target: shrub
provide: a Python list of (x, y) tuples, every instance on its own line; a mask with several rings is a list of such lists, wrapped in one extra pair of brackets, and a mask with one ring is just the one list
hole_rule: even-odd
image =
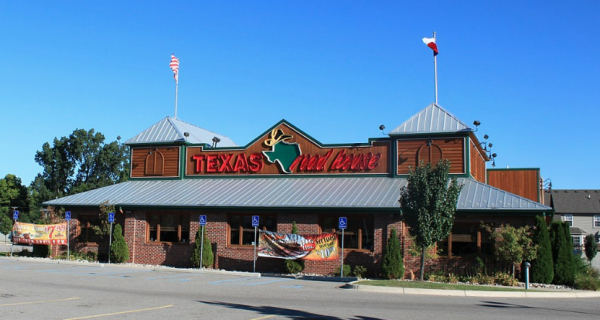
[(453, 284), (455, 284), (459, 282), (459, 280), (457, 276), (451, 273), (450, 273), (447, 278), (447, 282)]
[[(348, 277), (352, 275), (351, 270), (351, 266), (346, 264), (344, 264), (343, 267), (343, 273), (344, 277)], [(335, 276), (341, 276), (341, 267), (338, 267), (338, 268), (334, 273)]]
[(195, 239), (195, 243), (191, 259), (193, 266), (197, 268), (200, 267), (200, 255), (202, 250), (202, 267), (212, 267), (214, 260), (214, 256), (212, 250), (212, 246), (205, 232), (204, 231), (203, 243), (200, 242), (201, 237), (200, 232), (201, 234), (200, 228), (196, 234)]
[[(287, 259), (285, 260), (284, 261), (284, 265), (287, 272), (291, 274), (295, 274), (299, 273), (304, 270), (305, 266), (304, 261), (302, 260)], [(292, 234), (298, 234), (298, 228), (296, 223), (295, 220), (292, 224)]]
[(596, 291), (600, 290), (600, 273), (598, 270), (588, 266), (585, 271), (579, 273), (575, 276), (574, 285), (575, 289), (582, 290), (591, 290)]
[(585, 254), (590, 264), (598, 252), (598, 246), (595, 241), (595, 236), (592, 234), (587, 234), (585, 238), (585, 243), (584, 247), (585, 251)]
[(36, 257), (48, 258), (51, 254), (51, 246), (49, 245), (33, 245), (33, 256)]
[(551, 226), (551, 235), (550, 235), (553, 251), (554, 275), (553, 284), (573, 285), (575, 273), (573, 263), (574, 262), (573, 255), (573, 247), (568, 224), (561, 222), (553, 222)]
[(496, 272), (494, 279), (496, 283), (506, 286), (515, 286), (518, 284), (518, 280), (513, 277), (513, 275), (506, 273), (500, 272)]
[(360, 265), (356, 265), (354, 269), (354, 273), (353, 274), (358, 278), (363, 278), (367, 271), (366, 267)]
[(484, 274), (478, 274), (478, 275), (474, 277), (474, 281), (478, 281), (476, 282), (480, 284), (493, 285), (495, 282), (495, 278), (492, 276), (491, 276)]
[(129, 260), (129, 249), (127, 244), (123, 236), (122, 227), (118, 223), (114, 229), (113, 235), (114, 239), (111, 245), (111, 261), (118, 263), (123, 263)]
[(383, 277), (389, 279), (403, 279), (405, 270), (404, 269), (403, 260), (400, 243), (397, 234), (396, 229), (391, 229), (391, 235), (388, 241), (382, 267), (383, 271)]
[(536, 258), (531, 261), (531, 278), (533, 283), (543, 283), (547, 284), (552, 283), (554, 276), (554, 268), (553, 264), (552, 251), (548, 229), (544, 218), (540, 216), (537, 216), (535, 229), (533, 235), (533, 243), (539, 245)]

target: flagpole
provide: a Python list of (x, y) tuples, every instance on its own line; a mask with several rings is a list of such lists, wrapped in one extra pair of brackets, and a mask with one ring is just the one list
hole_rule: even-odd
[(174, 118), (177, 119), (177, 105), (178, 89), (178, 81), (176, 81), (175, 99), (175, 113)]
[[(434, 77), (435, 95), (435, 103), (438, 104), (438, 98), (437, 71), (437, 56), (435, 52), (433, 53), (434, 59)], [(436, 40), (436, 32), (433, 32), (433, 38), (435, 43), (437, 43)]]

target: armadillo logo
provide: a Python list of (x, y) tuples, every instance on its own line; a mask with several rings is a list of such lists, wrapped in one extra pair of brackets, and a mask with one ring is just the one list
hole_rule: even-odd
[(264, 145), (271, 147), (271, 151), (262, 151), (267, 161), (271, 163), (277, 163), (282, 171), (285, 173), (292, 173), (292, 166), (297, 158), (302, 154), (300, 146), (296, 143), (285, 142), (292, 139), (292, 135), (285, 134), (282, 129), (273, 129), (269, 138), (264, 141)]

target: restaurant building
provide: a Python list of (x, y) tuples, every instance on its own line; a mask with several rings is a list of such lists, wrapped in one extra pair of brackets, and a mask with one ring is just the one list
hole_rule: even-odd
[[(428, 271), (440, 268), (459, 268), (478, 255), (484, 255), (491, 250), (491, 243), (480, 224), (533, 225), (535, 216), (551, 216), (552, 208), (539, 203), (539, 199), (530, 199), (487, 184), (486, 162), (490, 161), (490, 155), (475, 134), (475, 130), (435, 103), (426, 107), (393, 130), (385, 138), (369, 138), (367, 142), (347, 144), (323, 144), (288, 121), (282, 120), (244, 146), (238, 146), (228, 138), (171, 117), (165, 118), (126, 142), (131, 151), (130, 181), (45, 202), (47, 206), (63, 207), (72, 212), (70, 239), (72, 250), (83, 252), (105, 250), (100, 248), (91, 226), (98, 223), (99, 206), (104, 203), (116, 206), (116, 223), (121, 223), (129, 247), (131, 263), (189, 267), (200, 215), (207, 216), (206, 230), (215, 256), (213, 268), (252, 272), (254, 265), (254, 228), (250, 217), (258, 214), (260, 230), (290, 233), (295, 221), (301, 234), (342, 233), (338, 230), (338, 217), (347, 217), (348, 225), (344, 232), (344, 264), (365, 266), (370, 277), (380, 274), (387, 241), (393, 227), (397, 230), (402, 244), (407, 274), (418, 274), (418, 258), (410, 255), (412, 242), (402, 218), (399, 202), (400, 188), (406, 185), (409, 168), (417, 165), (420, 161), (436, 163), (441, 159), (450, 159), (451, 173), (463, 186), (458, 200), (456, 219), (452, 232), (445, 242), (438, 244), (439, 257), (428, 261)], [(305, 261), (305, 273), (328, 275), (340, 267), (339, 261)], [(259, 257), (256, 261), (256, 272), (284, 272), (283, 260)], [(523, 185), (518, 178), (512, 188), (536, 192), (538, 183)]]

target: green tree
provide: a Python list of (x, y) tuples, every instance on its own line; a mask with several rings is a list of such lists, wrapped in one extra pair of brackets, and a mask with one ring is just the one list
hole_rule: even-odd
[[(200, 267), (200, 255), (202, 250), (202, 266), (206, 268), (211, 267), (214, 261), (214, 257), (211, 243), (206, 233), (206, 230), (204, 230), (203, 241), (203, 245), (200, 240), (201, 238), (201, 230), (199, 229), (195, 236), (195, 243), (191, 259), (193, 266), (197, 268)], [(200, 229), (205, 229), (204, 227)]]
[(486, 230), (490, 233), (490, 239), (494, 241), (494, 250), (496, 258), (499, 261), (511, 264), (513, 277), (515, 273), (515, 265), (520, 264), (524, 261), (530, 261), (535, 259), (538, 248), (538, 245), (533, 243), (529, 226), (527, 226), (516, 228), (510, 225), (506, 225), (502, 224), (499, 228), (495, 229), (489, 226), (485, 226)]
[[(292, 274), (296, 274), (304, 270), (305, 265), (303, 260), (299, 260), (288, 259), (284, 260), (285, 267), (287, 272)], [(294, 234), (299, 234), (298, 228), (296, 223), (295, 220), (292, 224), (292, 228), (291, 233)]]
[[(27, 204), (28, 195), (27, 188), (21, 184), (21, 179), (12, 174), (8, 174), (2, 179), (0, 179), (0, 216), (8, 218), (8, 221), (12, 220), (14, 208), (19, 211), (19, 221), (24, 222), (31, 222), (28, 213), (28, 202)], [(12, 224), (5, 223), (6, 219), (0, 218), (2, 223), (0, 226), (0, 232), (6, 234), (12, 230)]]
[(396, 229), (392, 229), (391, 234), (386, 247), (386, 252), (383, 261), (383, 277), (390, 279), (403, 279), (405, 271), (403, 263), (403, 259), (401, 247), (400, 242), (397, 235)]
[(568, 224), (560, 221), (556, 221), (551, 224), (550, 235), (553, 251), (554, 275), (553, 284), (571, 285), (574, 281), (573, 254), (573, 247)]
[(420, 281), (423, 281), (425, 253), (426, 248), (447, 237), (453, 226), (457, 200), (462, 186), (458, 184), (455, 178), (449, 180), (450, 161), (442, 160), (434, 167), (429, 163), (425, 165), (421, 162), (419, 167), (409, 169), (408, 185), (400, 189), (400, 205), (405, 222), (410, 228), (410, 232), (416, 236), (416, 244), (421, 247)]
[(587, 234), (585, 238), (585, 244), (584, 246), (585, 254), (590, 264), (598, 252), (598, 245), (596, 244), (595, 237), (593, 234)]
[(114, 239), (111, 246), (111, 261), (117, 263), (121, 263), (125, 262), (129, 260), (129, 249), (124, 237), (122, 228), (120, 224), (117, 224), (114, 229), (113, 235)]
[(531, 272), (532, 282), (550, 284), (554, 277), (554, 272), (552, 256), (552, 251), (548, 229), (545, 219), (541, 216), (537, 216), (535, 228), (533, 235), (533, 243), (538, 245), (537, 257), (531, 261)]
[(81, 192), (109, 185), (126, 180), (128, 176), (129, 166), (128, 148), (118, 141), (106, 143), (104, 135), (96, 132), (92, 129), (88, 131), (81, 129), (77, 129), (67, 137), (55, 138), (52, 145), (44, 143), (42, 150), (36, 152), (35, 161), (43, 168), (43, 172), (38, 174), (31, 185), (32, 206), (39, 207), (43, 201)]
[[(111, 224), (108, 220), (108, 216), (110, 212), (115, 212), (115, 208), (114, 205), (109, 205), (107, 201), (99, 205), (99, 225), (92, 225), (91, 228), (95, 234), (99, 236), (99, 242), (105, 245), (104, 249), (102, 249), (105, 254), (110, 254), (110, 249), (108, 246), (110, 240)], [(102, 258), (106, 258), (109, 256), (105, 256)]]

